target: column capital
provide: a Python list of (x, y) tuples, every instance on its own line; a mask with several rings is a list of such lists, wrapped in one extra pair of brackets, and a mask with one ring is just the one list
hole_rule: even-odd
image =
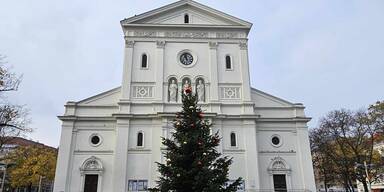
[(166, 44), (166, 41), (156, 41), (157, 48), (164, 49)]
[(125, 38), (125, 47), (128, 48), (133, 48), (135, 43), (135, 41), (131, 40), (130, 40), (127, 38)]
[(239, 41), (239, 46), (241, 50), (247, 50), (248, 48), (248, 43), (245, 41), (241, 41), (240, 43)]
[(211, 41), (207, 44), (209, 44), (210, 49), (217, 49), (218, 46), (218, 42), (215, 42)]

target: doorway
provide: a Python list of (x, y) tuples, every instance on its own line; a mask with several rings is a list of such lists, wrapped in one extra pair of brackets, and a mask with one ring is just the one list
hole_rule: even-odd
[(286, 178), (285, 174), (275, 174), (277, 175), (273, 175), (274, 191), (277, 192), (287, 192)]
[(84, 192), (97, 192), (98, 184), (98, 175), (85, 175)]

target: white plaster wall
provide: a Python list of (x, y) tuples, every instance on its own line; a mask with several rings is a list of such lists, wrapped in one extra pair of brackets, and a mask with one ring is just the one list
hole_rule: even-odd
[[(241, 73), (240, 58), (239, 51), (240, 49), (238, 44), (230, 43), (220, 43), (218, 47), (218, 56), (217, 60), (218, 64), (218, 77), (219, 83), (234, 83), (241, 84), (242, 82), (241, 77)], [(226, 63), (225, 58), (227, 55), (231, 56), (232, 62), (233, 70), (227, 70), (226, 67)]]
[[(133, 53), (132, 78), (132, 82), (155, 82), (155, 76), (156, 54), (156, 42), (135, 42), (134, 50)], [(146, 69), (141, 68), (142, 55), (145, 54), (143, 53), (147, 54), (148, 64), (148, 68)]]
[[(77, 133), (75, 151), (113, 151), (115, 146), (115, 133), (114, 129), (113, 129), (106, 131), (100, 131), (96, 129), (94, 130), (82, 130), (80, 129)], [(102, 141), (100, 145), (96, 146), (92, 146), (90, 143), (90, 136), (94, 134), (98, 134), (101, 137)]]
[(127, 178), (130, 179), (141, 179), (150, 180), (150, 177), (152, 173), (151, 170), (151, 166), (152, 162), (151, 155), (149, 152), (142, 152), (136, 151), (138, 152), (129, 152), (128, 157), (127, 170), (128, 170), (127, 174)]
[[(208, 49), (209, 51), (208, 43), (197, 43), (189, 42), (191, 43), (185, 42), (167, 42), (165, 49), (164, 75), (164, 81), (166, 82), (169, 76), (175, 75), (178, 79), (180, 83), (181, 78), (188, 75), (192, 79), (200, 74), (206, 78), (209, 76), (209, 54)], [(185, 50), (186, 48), (196, 55), (197, 63), (192, 67), (184, 67), (179, 63), (179, 59), (177, 56), (179, 52)], [(209, 79), (204, 79), (207, 81)]]

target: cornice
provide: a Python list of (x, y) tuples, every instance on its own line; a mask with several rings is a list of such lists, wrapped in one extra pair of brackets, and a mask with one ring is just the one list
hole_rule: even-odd
[[(210, 28), (205, 30), (187, 29), (170, 29), (172, 28), (164, 29), (155, 28), (157, 29), (150, 29), (135, 28), (131, 29), (127, 29), (124, 33), (127, 45), (129, 41), (133, 41), (132, 38), (143, 38), (147, 39), (154, 38), (176, 38), (181, 39), (179, 38), (196, 39), (218, 39), (235, 40), (243, 42), (247, 42), (247, 35), (244, 31), (236, 30), (237, 31), (231, 30), (222, 30), (214, 29)], [(130, 42), (130, 44), (134, 45), (134, 42)]]
[(262, 118), (262, 117), (255, 120), (258, 122), (301, 122), (305, 123), (309, 122), (312, 118), (306, 117), (298, 117), (288, 118), (290, 117), (284, 118)]
[(200, 28), (207, 29), (242, 29), (249, 30), (249, 28), (245, 26), (237, 25), (211, 25), (193, 24), (123, 24), (124, 29), (125, 28), (134, 27), (154, 28), (170, 28), (189, 29), (195, 29), (195, 30)]

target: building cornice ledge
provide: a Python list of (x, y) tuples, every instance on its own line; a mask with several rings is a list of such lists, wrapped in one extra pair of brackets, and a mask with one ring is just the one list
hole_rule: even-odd
[(264, 118), (262, 117), (257, 119), (258, 122), (302, 122), (306, 123), (310, 121), (313, 118), (307, 117), (301, 117), (285, 118)]
[(193, 24), (187, 24), (189, 25), (183, 24), (124, 24), (121, 26), (126, 27), (134, 27), (153, 28), (167, 28), (171, 27), (176, 28), (194, 29), (198, 28), (217, 29), (244, 29), (249, 30), (249, 27), (245, 26), (237, 25), (211, 25)]
[(57, 116), (60, 120), (65, 121), (111, 121), (115, 120), (115, 118), (111, 116), (90, 116), (86, 117), (82, 116), (76, 116), (70, 115), (72, 116), (67, 116), (63, 115), (65, 116)]

